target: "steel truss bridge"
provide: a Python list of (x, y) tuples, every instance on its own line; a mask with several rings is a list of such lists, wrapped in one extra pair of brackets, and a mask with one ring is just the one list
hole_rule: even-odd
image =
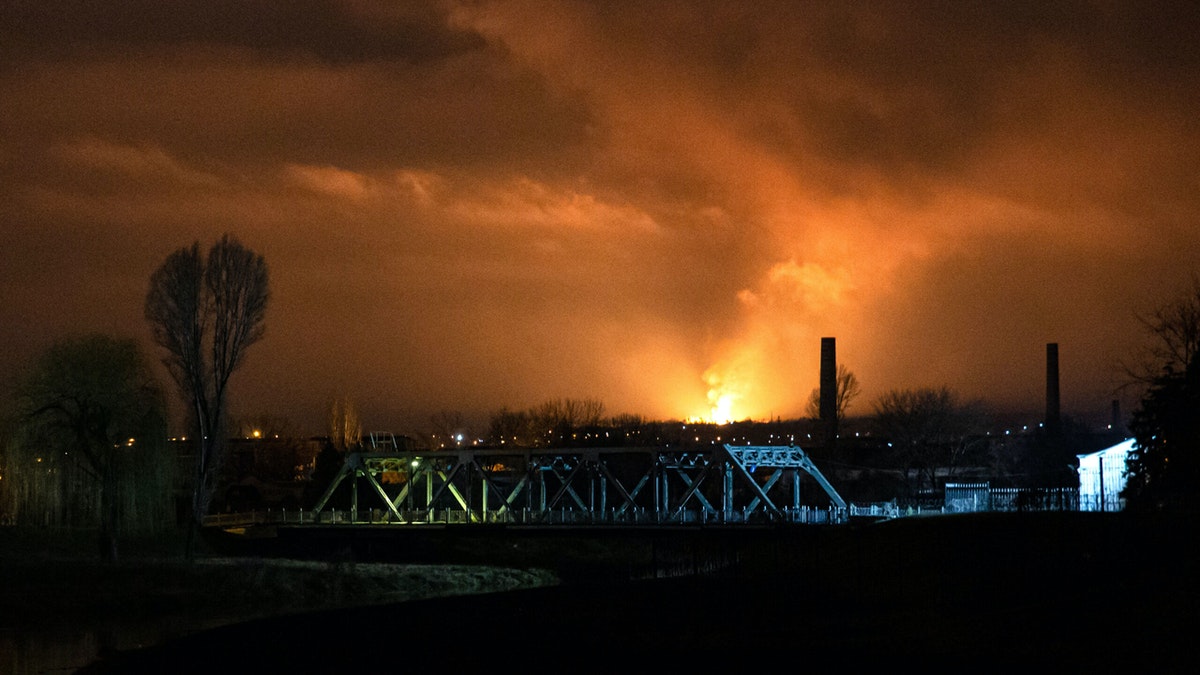
[[(592, 448), (399, 450), (374, 444), (372, 451), (350, 453), (310, 515), (309, 523), (369, 525), (399, 525), (439, 523), (483, 524), (490, 523), (573, 525), (799, 523), (838, 523), (847, 520), (848, 506), (806, 453), (798, 446), (713, 446), (710, 450), (633, 447)], [(333, 497), (348, 488), (349, 509), (331, 509)]]

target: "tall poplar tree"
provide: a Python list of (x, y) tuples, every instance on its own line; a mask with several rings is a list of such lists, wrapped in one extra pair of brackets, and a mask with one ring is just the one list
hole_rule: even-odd
[(192, 506), (192, 524), (188, 544), (189, 558), (193, 550), (192, 535), (209, 510), (224, 451), (227, 391), (231, 375), (241, 365), (247, 348), (262, 338), (269, 291), (268, 268), (264, 258), (227, 233), (202, 256), (198, 242), (172, 252), (151, 277), (144, 309), (156, 343), (166, 352), (163, 360), (187, 407), (196, 451)]

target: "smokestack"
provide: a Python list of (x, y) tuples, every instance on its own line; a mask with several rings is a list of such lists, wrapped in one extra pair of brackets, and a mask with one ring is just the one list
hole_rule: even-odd
[(825, 433), (825, 447), (831, 447), (836, 443), (837, 433), (837, 397), (836, 393), (837, 383), (835, 337), (822, 337), (821, 342), (820, 381), (820, 399), (819, 410), (820, 420)]
[(1111, 429), (1116, 432), (1125, 433), (1124, 425), (1120, 411), (1120, 403), (1118, 399), (1112, 400)]
[(1049, 431), (1057, 432), (1060, 422), (1060, 399), (1059, 376), (1058, 343), (1048, 343), (1046, 347), (1046, 403), (1045, 426)]

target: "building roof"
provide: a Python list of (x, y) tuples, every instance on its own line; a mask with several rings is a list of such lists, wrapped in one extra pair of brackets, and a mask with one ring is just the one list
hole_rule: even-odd
[(1081, 461), (1087, 458), (1102, 456), (1119, 455), (1123, 456), (1129, 453), (1137, 440), (1133, 438), (1128, 438), (1123, 441), (1112, 446), (1090, 453), (1076, 455)]

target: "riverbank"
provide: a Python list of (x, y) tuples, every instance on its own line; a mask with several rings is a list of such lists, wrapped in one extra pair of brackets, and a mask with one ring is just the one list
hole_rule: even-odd
[(89, 543), (70, 536), (48, 537), (0, 529), (0, 672), (16, 675), (27, 673), (72, 672), (97, 658), (179, 639), (197, 632), (248, 621), (346, 607), (362, 607), (465, 594), (473, 594), (558, 584), (553, 571), (470, 565), (402, 564), (306, 561), (283, 559), (228, 557), (204, 550), (189, 564), (175, 552), (183, 550), (170, 538), (129, 544), (122, 560), (112, 565), (88, 557)]
[[(145, 648), (112, 647), (86, 673), (243, 671), (260, 667), (275, 672), (331, 672), (342, 668), (395, 670), (452, 665), (458, 668), (511, 670), (525, 663), (571, 663), (584, 673), (636, 668), (663, 661), (700, 672), (779, 659), (796, 668), (827, 665), (864, 670), (913, 666), (925, 672), (1003, 672), (1020, 669), (1109, 672), (1123, 666), (1138, 672), (1194, 672), (1200, 661), (1189, 630), (1200, 615), (1200, 555), (1195, 518), (1142, 518), (1113, 514), (989, 514), (900, 519), (876, 524), (785, 531), (706, 549), (736, 559), (736, 566), (713, 576), (620, 580), (616, 574), (542, 584), (532, 569), (511, 572), (512, 589), (390, 601), (364, 578), (373, 567), (363, 562), (312, 562), (311, 592), (323, 598), (338, 575), (373, 602), (321, 606), (225, 624), (217, 628), (149, 642)], [(304, 585), (298, 574), (287, 584), (273, 582), (276, 562), (250, 558), (239, 562), (217, 599), (249, 608), (289, 601), (291, 590)], [(455, 566), (423, 563), (412, 567), (422, 583)], [(192, 613), (214, 599), (192, 596), (169, 605)], [(445, 582), (448, 588), (485, 587), (484, 576), (476, 583)], [(46, 571), (41, 585), (56, 589)]]

